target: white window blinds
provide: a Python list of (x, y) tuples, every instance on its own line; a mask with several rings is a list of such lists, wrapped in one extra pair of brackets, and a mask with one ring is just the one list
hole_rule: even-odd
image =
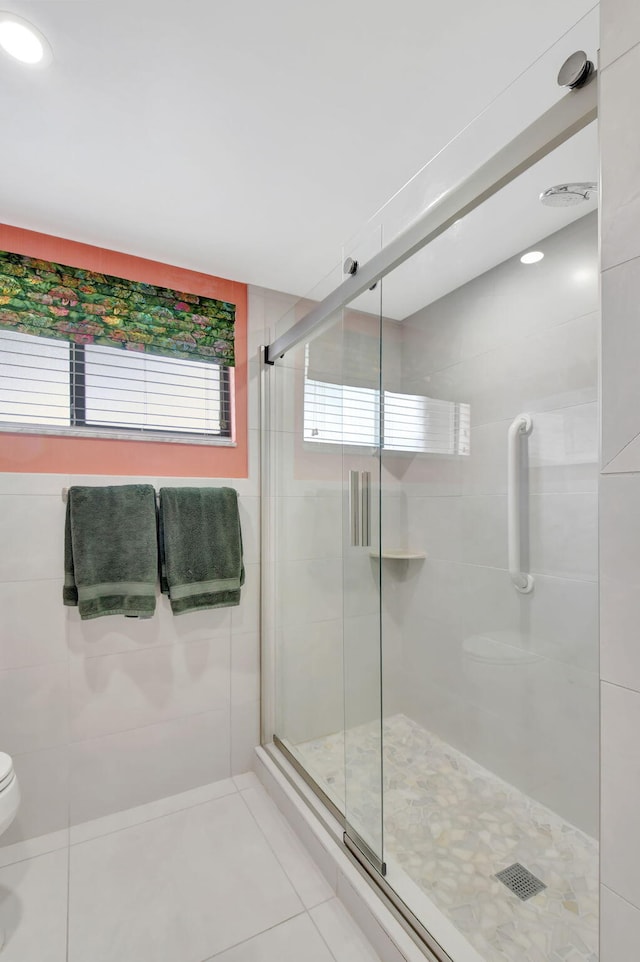
[(0, 425), (6, 430), (42, 430), (48, 433), (74, 433), (161, 438), (230, 442), (232, 430), (232, 370), (218, 362), (204, 362), (132, 352), (103, 346), (83, 345), (10, 331), (0, 331)]

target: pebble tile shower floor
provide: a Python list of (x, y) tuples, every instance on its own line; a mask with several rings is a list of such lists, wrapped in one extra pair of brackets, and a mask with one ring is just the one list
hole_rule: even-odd
[[(398, 714), (384, 721), (384, 807), (385, 857), (393, 858), (488, 962), (598, 962), (598, 847), (596, 841), (404, 716)], [(375, 825), (379, 790), (377, 767), (379, 726), (362, 726), (348, 731), (349, 796), (359, 823)], [(325, 786), (339, 803), (344, 799), (344, 732), (297, 745), (296, 752), (318, 783)], [(494, 876), (518, 861), (548, 886), (542, 892), (523, 902)]]

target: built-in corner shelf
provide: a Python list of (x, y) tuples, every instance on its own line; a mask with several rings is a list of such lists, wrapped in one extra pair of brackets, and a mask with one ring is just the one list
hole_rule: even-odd
[(401, 560), (405, 561), (414, 560), (424, 560), (427, 556), (425, 552), (421, 551), (415, 551), (408, 549), (400, 549), (394, 550), (384, 549), (382, 553), (375, 551), (370, 551), (370, 556), (377, 559), (381, 558), (384, 560)]

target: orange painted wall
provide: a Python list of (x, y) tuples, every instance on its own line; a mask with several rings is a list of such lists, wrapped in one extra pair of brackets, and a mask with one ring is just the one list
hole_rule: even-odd
[(247, 477), (247, 288), (244, 284), (142, 258), (5, 225), (0, 225), (0, 249), (63, 264), (227, 301), (236, 304), (235, 353), (235, 434), (236, 448), (143, 441), (60, 437), (45, 435), (0, 433), (0, 472), (157, 476), (232, 478)]

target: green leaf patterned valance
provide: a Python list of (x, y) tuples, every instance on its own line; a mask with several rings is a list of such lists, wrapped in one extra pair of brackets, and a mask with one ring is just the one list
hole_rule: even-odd
[(0, 328), (79, 343), (119, 347), (127, 350), (234, 365), (234, 338), (235, 304), (44, 261), (12, 253), (0, 252)]

